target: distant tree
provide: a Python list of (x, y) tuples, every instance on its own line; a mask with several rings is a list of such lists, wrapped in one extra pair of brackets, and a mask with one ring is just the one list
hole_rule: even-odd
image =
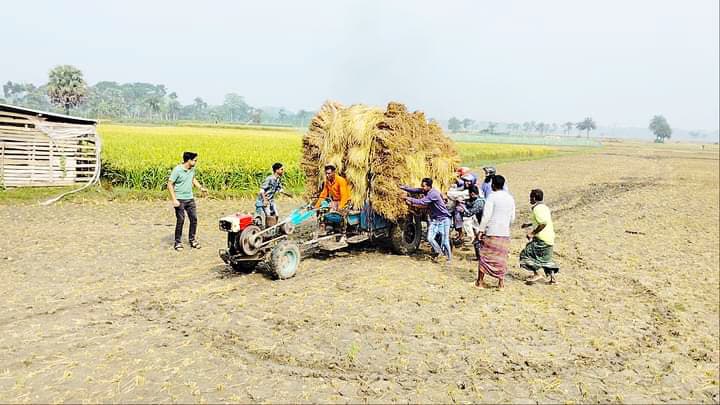
[(288, 111), (283, 108), (279, 108), (281, 109), (278, 112), (278, 118), (280, 122), (280, 123), (284, 123), (287, 121), (288, 117), (290, 114)]
[(495, 130), (498, 124), (494, 122), (488, 122), (487, 127), (487, 129), (490, 134), (494, 134), (495, 132)]
[(169, 101), (167, 107), (168, 107), (169, 119), (174, 121), (178, 119), (178, 115), (182, 109), (182, 105), (178, 100), (178, 96), (176, 92), (171, 92), (168, 96)]
[(462, 127), (464, 130), (468, 130), (475, 122), (474, 120), (467, 118), (466, 118), (461, 121)]
[(453, 132), (457, 132), (461, 129), (462, 123), (459, 119), (455, 117), (451, 117), (448, 122), (448, 129)]
[(196, 119), (201, 119), (205, 114), (205, 112), (208, 106), (206, 102), (200, 97), (196, 97), (193, 101), (194, 101), (193, 105), (194, 113)]
[(557, 123), (552, 123), (549, 128), (549, 131), (553, 133), (555, 133), (557, 132), (559, 127)]
[(534, 122), (529, 122), (527, 121), (523, 123), (523, 129), (526, 133), (530, 133), (534, 128)]
[(660, 115), (655, 115), (651, 120), (649, 125), (649, 129), (653, 132), (656, 138), (655, 141), (657, 143), (664, 143), (665, 139), (670, 139), (672, 132), (672, 130), (664, 116)]
[(160, 113), (162, 106), (162, 101), (163, 101), (161, 97), (157, 95), (151, 95), (146, 99), (146, 103), (149, 109), (150, 114), (153, 115), (152, 114), (156, 115)]
[(255, 124), (260, 124), (262, 121), (263, 110), (258, 108), (251, 108), (250, 113), (250, 121), (248, 122), (251, 122)]
[(54, 68), (49, 74), (49, 81), (47, 89), (48, 95), (52, 103), (59, 107), (64, 108), (66, 114), (69, 114), (70, 109), (78, 107), (85, 101), (88, 91), (87, 85), (80, 70), (70, 65), (62, 65)]
[(541, 133), (544, 128), (544, 123), (540, 122), (538, 124), (537, 122), (534, 126), (535, 131)]
[(592, 130), (596, 129), (596, 124), (591, 117), (586, 117), (583, 121), (579, 122), (576, 124), (576, 128), (581, 131), (585, 130), (587, 134), (587, 138), (589, 138), (589, 132)]
[(576, 123), (570, 122), (569, 121), (563, 124), (563, 125), (565, 129), (564, 132), (565, 134), (570, 135), (571, 130), (572, 130)]
[(24, 99), (29, 93), (35, 89), (34, 85), (27, 83), (16, 83), (9, 81), (3, 85), (3, 93), (7, 102), (11, 104), (19, 105), (23, 104)]
[(300, 127), (304, 127), (308, 125), (306, 122), (308, 119), (312, 117), (312, 113), (303, 109), (302, 109), (300, 110), (299, 110), (296, 116)]
[(127, 113), (126, 106), (120, 89), (116, 87), (96, 86), (90, 87), (90, 93), (86, 104), (89, 115), (98, 118), (120, 118)]
[(231, 122), (238, 120), (242, 120), (246, 119), (248, 115), (248, 111), (249, 107), (244, 98), (236, 93), (229, 93), (225, 95), (223, 106), (226, 113), (228, 117), (227, 119)]

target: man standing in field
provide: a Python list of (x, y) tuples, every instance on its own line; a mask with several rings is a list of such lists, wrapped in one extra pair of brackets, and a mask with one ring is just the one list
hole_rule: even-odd
[(172, 199), (176, 217), (175, 238), (174, 250), (181, 251), (183, 247), (181, 240), (185, 216), (185, 211), (190, 221), (189, 230), (189, 243), (192, 248), (200, 248), (200, 245), (196, 239), (197, 221), (196, 206), (192, 189), (193, 185), (198, 188), (205, 194), (208, 190), (200, 184), (195, 177), (195, 167), (197, 163), (197, 153), (191, 152), (183, 152), (183, 163), (176, 166), (172, 171), (168, 181), (168, 189)]
[(323, 200), (330, 198), (331, 201), (330, 206), (331, 209), (337, 211), (345, 208), (350, 199), (350, 190), (346, 179), (336, 174), (336, 166), (329, 164), (324, 167), (326, 178), (326, 180), (323, 185), (323, 188), (317, 201), (315, 206), (316, 208), (321, 206)]
[[(427, 234), (427, 239), (434, 250), (433, 259), (437, 258), (441, 254), (446, 256), (448, 264), (452, 261), (452, 255), (450, 243), (450, 239), (451, 217), (446, 207), (442, 194), (436, 189), (432, 187), (433, 181), (429, 178), (422, 179), (420, 188), (414, 188), (406, 186), (400, 186), (401, 189), (409, 193), (414, 193), (423, 194), (423, 198), (417, 198), (405, 197), (406, 201), (409, 205), (413, 205), (430, 208), (430, 223)], [(439, 233), (442, 238), (442, 245), (437, 244), (436, 237)]]
[(486, 274), (498, 279), (498, 288), (504, 288), (504, 277), (507, 270), (507, 264), (510, 242), (510, 226), (515, 218), (515, 203), (513, 197), (507, 192), (503, 190), (506, 181), (503, 176), (495, 175), (491, 181), (492, 192), (486, 200), (479, 229), (478, 238), (481, 242), (479, 252), (478, 277), (474, 286), (482, 288), (486, 287), (483, 279)]
[(289, 196), (289, 194), (284, 192), (281, 179), (284, 173), (284, 167), (280, 162), (272, 164), (272, 174), (267, 177), (262, 184), (256, 200), (256, 212), (263, 220), (264, 227), (274, 226), (277, 223), (278, 211), (276, 207), (274, 198), (276, 194), (280, 193)]
[(533, 227), (526, 237), (530, 240), (520, 254), (520, 266), (525, 269), (534, 273), (527, 281), (533, 283), (541, 279), (538, 270), (543, 269), (546, 277), (550, 277), (550, 284), (555, 283), (555, 275), (559, 270), (558, 266), (552, 261), (555, 236), (554, 228), (549, 207), (543, 203), (544, 195), (543, 191), (539, 189), (533, 189), (530, 194), (530, 202), (532, 209), (532, 223), (523, 225), (523, 228)]

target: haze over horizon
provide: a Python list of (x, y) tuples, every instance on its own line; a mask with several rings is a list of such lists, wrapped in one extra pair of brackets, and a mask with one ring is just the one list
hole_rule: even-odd
[(184, 104), (199, 96), (212, 104), (220, 104), (226, 92), (242, 94), (251, 105), (316, 110), (325, 99), (381, 105), (395, 99), (436, 118), (467, 117), (484, 121), (517, 122), (532, 120), (558, 123), (590, 116), (600, 125), (646, 127), (652, 115), (663, 114), (673, 127), (715, 131), (720, 120), (720, 50), (719, 9), (717, 0), (609, 1), (574, 2), (569, 0), (480, 2), (459, 0), (444, 2), (398, 0), (386, 3), (378, 0), (333, 2), (328, 0), (253, 2), (208, 1), (201, 4), (182, 1), (126, 1), (118, 4), (81, 1), (56, 2), (32, 0), (3, 4), (0, 33), (4, 58), (0, 59), (0, 81), (45, 83), (50, 69), (63, 63), (80, 67), (90, 85), (102, 81), (158, 83), (177, 93)]

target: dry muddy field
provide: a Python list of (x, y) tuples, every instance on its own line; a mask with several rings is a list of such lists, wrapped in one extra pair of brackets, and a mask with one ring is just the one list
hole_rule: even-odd
[[(476, 267), (468, 250), (451, 265), (431, 263), (423, 253), (408, 258), (369, 248), (303, 261), (296, 278), (275, 282), (262, 272), (246, 275), (230, 273), (216, 254), (226, 238), (217, 228), (217, 219), (224, 214), (252, 209), (252, 201), (199, 200), (201, 250), (172, 251), (173, 212), (169, 202), (137, 202), (69, 201), (46, 207), (35, 204), (0, 205), (0, 304), (0, 402), (444, 402), (621, 402), (719, 402), (720, 324), (719, 237), (719, 149), (677, 145), (618, 144), (587, 154), (499, 165), (516, 199), (519, 216), (512, 239), (510, 272), (505, 289), (473, 289)], [(519, 224), (529, 218), (528, 192), (537, 187), (544, 189), (557, 229), (556, 260), (561, 267), (557, 285), (526, 285), (516, 259), (525, 242)], [(284, 200), (280, 206), (286, 213), (296, 202)]]

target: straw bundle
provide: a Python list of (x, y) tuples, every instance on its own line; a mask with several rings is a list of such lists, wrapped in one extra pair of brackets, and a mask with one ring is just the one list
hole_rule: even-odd
[[(347, 179), (351, 189), (351, 200), (356, 209), (362, 208), (369, 195), (375, 210), (390, 220), (395, 220), (408, 214), (408, 208), (402, 200), (404, 193), (397, 187), (401, 184), (418, 185), (423, 177), (433, 177), (437, 189), (446, 190), (453, 178), (453, 171), (459, 161), (451, 141), (443, 135), (441, 128), (434, 122), (428, 123), (422, 112), (409, 113), (403, 104), (390, 102), (385, 111), (379, 108), (362, 105), (343, 106), (334, 102), (326, 102), (315, 117), (303, 139), (303, 157), (301, 165), (306, 175), (309, 196), (316, 196), (323, 179), (323, 165), (334, 164), (339, 174)], [(372, 173), (372, 183), (368, 184), (368, 173)]]

